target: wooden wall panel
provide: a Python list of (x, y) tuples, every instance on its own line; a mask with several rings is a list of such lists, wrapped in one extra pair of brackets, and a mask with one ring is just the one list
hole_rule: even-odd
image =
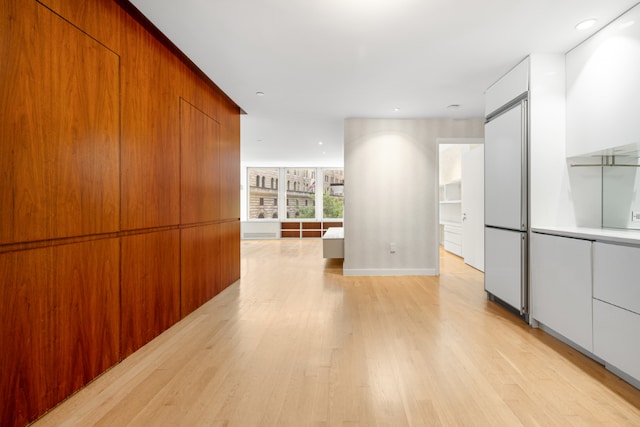
[(116, 52), (120, 52), (120, 29), (119, 22), (122, 17), (123, 12), (116, 2), (112, 0), (36, 0), (40, 3), (44, 5), (73, 24), (92, 37), (112, 50)]
[[(0, 221), (0, 243), (12, 243), (118, 231), (119, 222), (119, 57), (41, 5), (37, 5), (31, 18), (33, 24), (29, 31), (15, 34), (9, 56), (10, 65), (3, 71), (2, 86), (0, 141), (3, 147), (0, 159), (0, 169), (7, 173), (1, 187)], [(13, 18), (3, 15), (4, 24)]]
[(240, 141), (239, 108), (124, 0), (1, 0), (0, 5), (0, 280), (0, 392), (0, 425), (25, 425), (174, 323), (181, 316), (196, 309), (239, 277), (239, 181)]
[(220, 182), (220, 218), (225, 219), (239, 219), (240, 215), (240, 144), (237, 143), (240, 139), (240, 112), (238, 107), (226, 104), (220, 107), (220, 117), (222, 125), (220, 132), (220, 172), (219, 176)]
[(0, 347), (0, 364), (2, 371), (0, 378), (0, 409), (3, 425), (22, 425), (43, 413), (118, 361), (119, 303), (119, 251), (118, 238), (0, 254)]
[(121, 324), (120, 355), (123, 359), (157, 336), (180, 319), (180, 230), (170, 230), (126, 237), (122, 237), (121, 250)]
[(217, 294), (219, 277), (219, 224), (208, 225), (181, 229), (181, 316), (184, 317)]
[(187, 102), (182, 99), (180, 121), (181, 127), (181, 223), (188, 224), (215, 220), (219, 218), (220, 193), (219, 188), (220, 183), (219, 174), (219, 124), (214, 120)]
[(126, 230), (178, 224), (180, 220), (180, 106), (179, 102), (182, 66), (178, 59), (170, 54), (163, 46), (130, 17), (125, 20), (125, 30), (123, 34), (122, 99), (122, 227)]
[(216, 294), (220, 292), (238, 280), (240, 276), (240, 220), (220, 224), (220, 278)]

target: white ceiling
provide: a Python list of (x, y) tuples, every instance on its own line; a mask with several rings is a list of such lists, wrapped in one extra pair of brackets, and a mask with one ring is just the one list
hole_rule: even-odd
[[(350, 117), (397, 118), (449, 117), (454, 118), (483, 117), (483, 91), (529, 53), (564, 53), (635, 4), (638, 0), (180, 0), (129, 0), (146, 16), (248, 114), (241, 118), (242, 161), (248, 164), (336, 166), (343, 163), (343, 120)], [(575, 24), (588, 18), (598, 18), (593, 29), (581, 32), (574, 29)], [(449, 104), (460, 104), (458, 111), (447, 110)]]

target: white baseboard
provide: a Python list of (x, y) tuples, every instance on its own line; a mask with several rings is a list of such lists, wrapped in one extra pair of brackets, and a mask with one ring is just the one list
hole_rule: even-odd
[(436, 276), (436, 269), (353, 269), (343, 268), (343, 275), (346, 276)]

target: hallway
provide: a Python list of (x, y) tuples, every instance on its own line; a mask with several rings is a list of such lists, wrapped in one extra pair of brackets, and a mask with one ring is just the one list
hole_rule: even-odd
[(35, 426), (82, 425), (278, 426), (327, 425), (445, 426), (590, 425), (640, 425), (640, 392), (606, 371), (603, 367), (541, 331), (528, 327), (523, 321), (485, 298), (482, 273), (464, 265), (458, 257), (444, 253), (440, 277), (342, 277), (340, 261), (322, 259), (322, 240), (242, 241), (242, 279), (43, 417)]

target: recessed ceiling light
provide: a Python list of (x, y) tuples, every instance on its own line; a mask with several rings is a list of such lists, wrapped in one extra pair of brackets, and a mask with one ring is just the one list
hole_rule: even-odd
[(324, 142), (320, 141), (319, 140), (318, 145), (323, 145), (323, 143)]
[(629, 27), (635, 24), (635, 21), (631, 20), (620, 24), (619, 27), (620, 29), (624, 29)]
[(595, 24), (597, 20), (592, 18), (593, 19), (588, 19), (579, 23), (575, 26), (576, 30), (581, 30), (579, 31), (585, 30), (590, 28)]
[(392, 110), (395, 112), (399, 112), (400, 110), (400, 108), (396, 107)]
[(453, 111), (459, 110), (461, 106), (458, 104), (451, 104), (446, 107), (448, 110)]
[(257, 94), (255, 95), (260, 96), (264, 96), (264, 92), (259, 91), (255, 93)]

